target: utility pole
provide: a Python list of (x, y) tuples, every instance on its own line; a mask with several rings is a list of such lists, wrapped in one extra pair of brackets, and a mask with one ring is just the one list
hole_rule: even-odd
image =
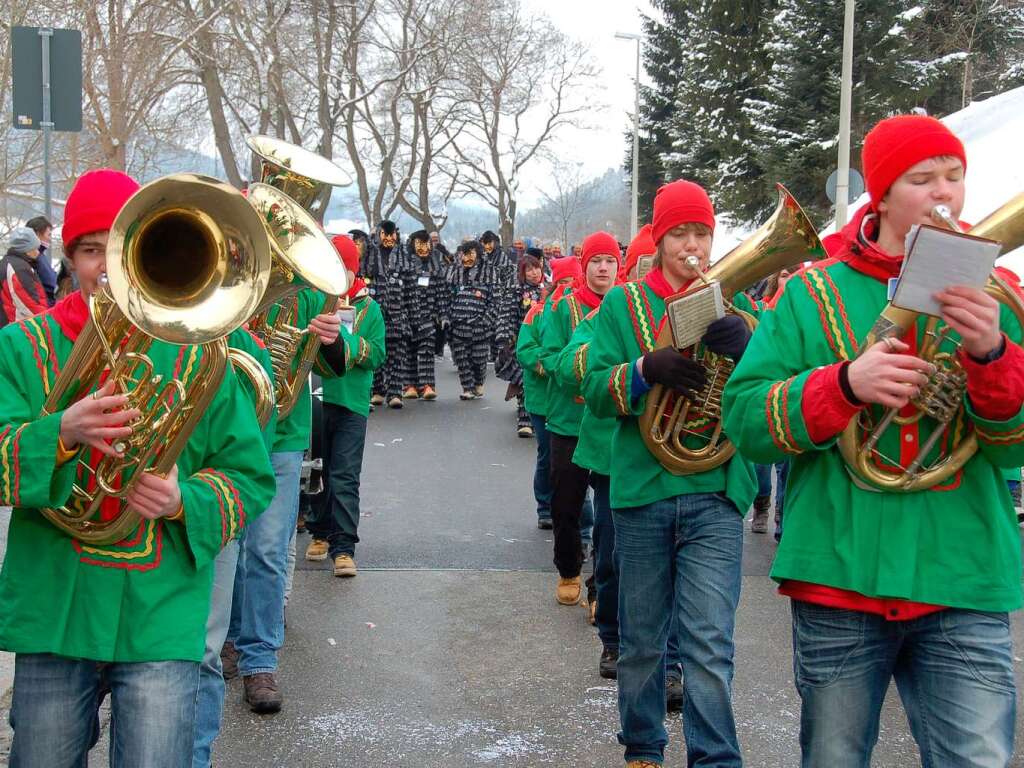
[(854, 29), (854, 0), (845, 0), (845, 6), (839, 128), (838, 171), (836, 189), (835, 214), (835, 224), (837, 232), (846, 224), (848, 215), (850, 155), (850, 133), (852, 90), (853, 39)]
[(635, 238), (638, 230), (638, 196), (639, 174), (639, 119), (640, 97), (640, 60), (642, 36), (638, 34), (616, 32), (615, 39), (633, 40), (636, 42), (635, 96), (633, 119), (633, 149), (632, 172), (632, 187), (631, 230), (630, 239)]

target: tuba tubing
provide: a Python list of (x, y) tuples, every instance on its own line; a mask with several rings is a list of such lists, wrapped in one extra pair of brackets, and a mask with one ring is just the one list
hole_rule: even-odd
[[(880, 468), (874, 461), (874, 450), (885, 431), (891, 424), (923, 417), (926, 413), (918, 402), (911, 401), (918, 409), (916, 416), (900, 417), (896, 409), (887, 409), (876, 426), (862, 438), (861, 413), (854, 417), (840, 435), (837, 444), (848, 471), (861, 486), (869, 490), (884, 490), (892, 492), (914, 492), (928, 489), (945, 482), (963, 467), (978, 450), (977, 436), (973, 428), (941, 458), (925, 467), (927, 457), (946, 427), (962, 409), (962, 388), (966, 379), (955, 356), (937, 351), (944, 336), (936, 331), (938, 321), (934, 317), (928, 324), (926, 338), (935, 340), (919, 350), (920, 357), (938, 364), (937, 376), (961, 379), (960, 409), (942, 411), (928, 441), (923, 444), (912, 463), (897, 473)], [(1019, 193), (969, 230), (970, 234), (1002, 242), (1004, 254), (1024, 245), (1024, 193)], [(859, 354), (886, 338), (902, 338), (916, 323), (920, 313), (897, 307), (890, 302), (885, 307), (861, 345)], [(991, 274), (985, 289), (986, 293), (1007, 306), (1024, 330), (1024, 304), (1018, 294), (997, 275)], [(944, 206), (937, 206), (932, 215), (936, 222), (955, 231), (964, 231)]]
[[(266, 285), (270, 269), (270, 253), (262, 224), (240, 193), (220, 181), (191, 174), (177, 174), (144, 185), (126, 202), (111, 227), (106, 260), (107, 279), (90, 299), (88, 318), (44, 403), (40, 415), (52, 415), (92, 392), (108, 377), (115, 382), (115, 391), (128, 397), (127, 409), (139, 408), (142, 415), (130, 424), (133, 433), (119, 445), (122, 457), (102, 456), (94, 467), (88, 462), (90, 451), (79, 452), (77, 478), (87, 478), (83, 485), (76, 482), (65, 505), (40, 510), (53, 525), (86, 544), (103, 545), (122, 540), (138, 527), (142, 519), (123, 501), (143, 472), (165, 475), (174, 467), (196, 424), (208, 408), (223, 378), (228, 357), (225, 336), (250, 315)], [(148, 353), (155, 338), (173, 344), (202, 346), (197, 370), (187, 382), (154, 374)], [(105, 500), (120, 499), (118, 513), (109, 520), (97, 516)]]

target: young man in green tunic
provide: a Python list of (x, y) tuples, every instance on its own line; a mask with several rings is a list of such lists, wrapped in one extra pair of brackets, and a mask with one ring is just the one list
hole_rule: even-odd
[(547, 428), (548, 373), (541, 363), (542, 348), (541, 343), (544, 320), (551, 303), (569, 288), (576, 277), (581, 275), (580, 263), (575, 259), (565, 259), (552, 262), (552, 288), (542, 300), (533, 306), (527, 314), (518, 333), (516, 352), (517, 358), (523, 370), (524, 406), (530, 418), (537, 444), (537, 452), (533, 483), (534, 496), (537, 506), (537, 527), (542, 530), (551, 530), (553, 526), (551, 515), (550, 438)]
[[(39, 417), (45, 398), (88, 318), (88, 300), (103, 273), (110, 225), (139, 185), (123, 173), (101, 169), (81, 176), (67, 200), (63, 228), (67, 256), (81, 287), (47, 313), (0, 330), (0, 465), (0, 502), (14, 506), (0, 585), (0, 647), (16, 653), (14, 691), (10, 718), (14, 731), (10, 765), (28, 768), (85, 764), (88, 751), (98, 738), (98, 708), (103, 690), (112, 691), (111, 765), (184, 767), (191, 763), (199, 663), (202, 658), (214, 560), (221, 548), (266, 506), (273, 494), (273, 475), (265, 452), (257, 449), (261, 434), (251, 405), (235, 375), (229, 370), (169, 475), (145, 474), (123, 502), (111, 498), (97, 514), (105, 518), (125, 504), (140, 517), (138, 527), (123, 540), (107, 545), (86, 544), (68, 536), (42, 516), (40, 509), (63, 506), (70, 498), (73, 482), (88, 488), (94, 481), (82, 465), (116, 453), (111, 441), (128, 436), (139, 410), (124, 410), (128, 398), (114, 393), (112, 382), (51, 415)], [(148, 351), (157, 375), (187, 379), (203, 353), (200, 348), (154, 342)]]
[[(358, 542), (359, 506), (359, 489), (373, 376), (386, 359), (385, 330), (382, 312), (362, 280), (354, 280), (349, 290), (339, 339), (344, 346), (344, 376), (323, 378), (323, 414), (322, 445), (324, 492), (306, 526), (313, 538), (305, 553), (306, 560), (319, 561), (331, 557), (335, 577), (356, 576), (355, 546)], [(347, 270), (353, 275), (358, 266), (359, 254), (352, 238), (342, 235), (332, 239)]]
[(887, 408), (905, 409), (936, 369), (917, 356), (929, 318), (923, 315), (901, 336), (862, 347), (887, 302), (888, 283), (901, 272), (905, 239), (913, 225), (932, 223), (932, 209), (943, 204), (958, 218), (964, 202), (966, 159), (962, 144), (939, 120), (917, 115), (883, 119), (865, 138), (862, 159), (871, 200), (842, 232), (831, 262), (796, 274), (762, 324), (725, 391), (726, 428), (744, 454), (760, 462), (792, 461), (786, 496), (786, 527), (771, 574), (791, 601), (795, 683), (802, 700), (800, 740), (804, 766), (868, 766), (879, 731), (879, 713), (892, 677), (896, 682), (925, 766), (1007, 766), (1012, 758), (1017, 703), (1008, 613), (1022, 606), (1020, 536), (1002, 468), (1020, 466), (1024, 457), (1024, 361), (1020, 326), (1010, 311), (977, 288), (952, 286), (936, 294), (942, 325), (960, 345), (944, 344), (966, 373), (965, 391), (947, 429), (928, 416), (894, 424), (882, 437), (871, 460), (883, 474), (902, 474), (937, 428), (944, 432), (925, 460), (926, 467), (973, 431), (979, 448), (958, 470), (931, 487), (909, 492), (884, 490), (846, 465), (835, 443), (851, 420), (877, 423)]
[[(275, 677), (278, 661), (277, 654), (284, 642), (284, 614), (290, 545), (296, 528), (302, 458), (311, 441), (312, 413), (308, 376), (301, 384), (299, 395), (291, 411), (278, 418), (271, 456), (276, 482), (276, 492), (270, 505), (242, 539), (234, 599), (241, 600), (238, 636), (230, 638), (228, 647), (237, 652), (237, 670), (243, 679), (244, 699), (255, 713), (273, 713), (280, 710), (284, 700)], [(324, 377), (344, 373), (344, 351), (339, 335), (340, 321), (334, 312), (322, 312), (325, 296), (315, 289), (304, 289), (290, 300), (294, 327), (307, 329), (317, 336), (322, 346), (318, 361), (319, 371)], [(301, 343), (293, 356), (292, 371), (296, 367), (303, 348)]]
[[(739, 766), (741, 761), (731, 702), (734, 618), (740, 591), (743, 515), (756, 492), (752, 466), (738, 456), (710, 471), (687, 475), (672, 474), (647, 450), (638, 425), (651, 385), (658, 384), (689, 397), (705, 386), (704, 366), (673, 348), (653, 349), (665, 316), (665, 300), (699, 278), (687, 259), (696, 258), (702, 270), (708, 267), (715, 218), (705, 190), (690, 182), (679, 181), (663, 186), (655, 196), (652, 235), (657, 246), (656, 267), (641, 281), (612, 288), (597, 315), (582, 388), (588, 405), (596, 417), (618, 417), (611, 444), (610, 499), (615, 530), (615, 554), (619, 575), (619, 655), (617, 668), (622, 742), (628, 766), (661, 766), (667, 738), (664, 723), (666, 700), (665, 652), (674, 615), (684, 673), (684, 718), (689, 765)], [(710, 324), (702, 343), (711, 350), (738, 360), (750, 335), (741, 318), (731, 315)]]
[(617, 241), (610, 234), (599, 232), (587, 237), (581, 261), (583, 280), (567, 296), (554, 300), (544, 322), (541, 341), (540, 364), (549, 373), (547, 395), (547, 427), (551, 443), (551, 508), (553, 527), (554, 563), (559, 573), (556, 595), (557, 603), (564, 605), (577, 605), (580, 601), (582, 588), (581, 575), (583, 552), (581, 522), (590, 476), (589, 471), (573, 463), (572, 458), (578, 442), (580, 424), (583, 414), (583, 399), (576, 390), (576, 382), (560, 380), (557, 375), (558, 358), (584, 316), (600, 306), (603, 297), (614, 284), (620, 257)]

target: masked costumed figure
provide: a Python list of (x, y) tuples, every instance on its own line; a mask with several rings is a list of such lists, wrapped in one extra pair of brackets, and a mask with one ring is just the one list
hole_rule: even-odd
[(403, 251), (397, 226), (389, 220), (382, 220), (368, 246), (364, 259), (366, 266), (364, 273), (370, 286), (371, 295), (381, 308), (385, 323), (387, 356), (384, 366), (375, 373), (371, 401), (375, 406), (386, 402), (390, 408), (401, 408), (407, 368), (408, 350), (411, 328), (406, 310), (405, 294), (413, 277), (412, 267)]
[(408, 350), (404, 397), (409, 398), (421, 397), (426, 400), (436, 400), (434, 360), (436, 333), (440, 324), (445, 299), (449, 291), (442, 254), (433, 247), (428, 233), (423, 229), (410, 235), (406, 245), (406, 256), (413, 269), (412, 279), (405, 292), (407, 314), (411, 331)]
[(543, 253), (538, 249), (531, 248), (519, 261), (517, 272), (518, 279), (515, 291), (503, 302), (496, 338), (499, 348), (495, 363), (495, 372), (498, 377), (509, 382), (508, 399), (515, 397), (517, 404), (517, 432), (520, 437), (527, 438), (532, 437), (534, 432), (529, 415), (524, 407), (524, 391), (523, 370), (516, 356), (516, 346), (520, 330), (526, 316), (533, 306), (540, 301), (543, 293)]
[(483, 249), (477, 241), (472, 241), (461, 244), (458, 250), (459, 263), (448, 269), (447, 279), (449, 286), (448, 302), (443, 321), (449, 328), (452, 349), (462, 388), (461, 399), (468, 400), (482, 396), (493, 332), (495, 307), (495, 289), (483, 260)]

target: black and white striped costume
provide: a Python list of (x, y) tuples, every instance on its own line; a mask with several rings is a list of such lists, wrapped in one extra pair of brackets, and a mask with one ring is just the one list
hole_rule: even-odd
[(364, 261), (365, 265), (364, 279), (368, 281), (370, 294), (380, 306), (385, 324), (387, 356), (385, 363), (374, 376), (373, 393), (383, 395), (389, 400), (393, 397), (401, 397), (406, 377), (408, 350), (411, 327), (408, 316), (405, 295), (408, 286), (413, 280), (413, 266), (409, 263), (402, 247), (398, 230), (390, 225), (397, 238), (395, 246), (385, 249), (380, 238), (382, 223), (366, 248)]
[(497, 309), (493, 278), (482, 257), (482, 250), (476, 242), (460, 245), (460, 252), (471, 246), (477, 250), (477, 260), (474, 266), (469, 268), (463, 267), (458, 254), (456, 264), (449, 268), (447, 279), (450, 291), (445, 316), (450, 328), (450, 341), (463, 390), (471, 390), (484, 385), (495, 325), (494, 320)]
[(496, 336), (499, 348), (495, 364), (495, 372), (498, 378), (508, 381), (512, 386), (519, 388), (517, 396), (517, 428), (532, 426), (529, 417), (523, 405), (522, 385), (523, 381), (523, 372), (516, 355), (516, 344), (520, 328), (527, 313), (534, 304), (540, 301), (543, 294), (543, 285), (533, 286), (526, 282), (517, 285), (511, 297), (506, 299), (499, 314), (499, 324)]
[(426, 386), (435, 387), (435, 343), (437, 330), (444, 312), (447, 295), (450, 291), (447, 281), (447, 268), (439, 249), (433, 248), (425, 259), (415, 252), (416, 239), (429, 243), (426, 231), (412, 234), (406, 243), (406, 257), (411, 269), (410, 283), (405, 290), (406, 312), (410, 326), (405, 384), (421, 390)]

